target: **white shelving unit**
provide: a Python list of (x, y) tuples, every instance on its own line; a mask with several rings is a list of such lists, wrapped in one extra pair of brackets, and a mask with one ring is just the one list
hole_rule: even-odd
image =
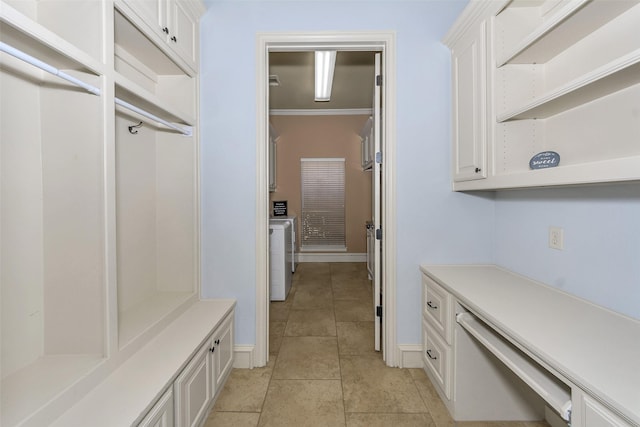
[[(0, 42), (95, 88), (92, 93), (9, 54), (0, 52), (0, 159), (1, 163), (0, 260), (2, 304), (1, 425), (9, 427), (16, 425), (47, 425), (199, 300), (197, 73), (179, 54), (145, 32), (146, 26), (122, 3), (110, 1), (62, 2), (1, 0), (0, 5)], [(178, 0), (194, 16), (205, 11), (198, 1)], [(138, 113), (115, 103), (118, 99), (133, 105)], [(129, 133), (129, 127), (143, 121), (143, 126)]]
[[(614, 2), (602, 0), (576, 0), (564, 2), (545, 0), (530, 2), (515, 0), (510, 2), (494, 3), (493, 7), (480, 6), (483, 2), (471, 3), (470, 8), (481, 12), (465, 14), (446, 39), (455, 54), (457, 40), (465, 38), (462, 34), (484, 25), (488, 25), (486, 81), (475, 81), (487, 95), (486, 111), (487, 159), (489, 169), (486, 178), (469, 181), (454, 180), (454, 189), (459, 191), (628, 181), (640, 179), (640, 132), (633, 114), (640, 105), (640, 40), (637, 36), (637, 26), (640, 21), (640, 2), (633, 0)], [(560, 164), (556, 169), (529, 170), (529, 161), (536, 153), (552, 150), (560, 154)]]

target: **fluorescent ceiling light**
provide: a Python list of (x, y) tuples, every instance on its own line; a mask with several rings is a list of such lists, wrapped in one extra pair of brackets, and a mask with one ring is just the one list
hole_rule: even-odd
[(315, 51), (315, 101), (329, 101), (332, 88), (332, 84), (335, 66), (336, 55), (336, 51)]

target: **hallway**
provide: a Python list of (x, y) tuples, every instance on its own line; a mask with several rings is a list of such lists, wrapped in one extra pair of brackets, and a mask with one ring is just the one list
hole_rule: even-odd
[[(234, 368), (204, 427), (307, 426), (352, 426), (425, 426), (442, 427), (455, 425), (422, 369), (398, 369), (385, 366), (381, 354), (373, 350), (374, 342), (371, 283), (367, 278), (366, 263), (300, 263), (287, 301), (270, 303), (270, 360), (268, 366), (250, 370)], [(470, 427), (487, 426), (491, 423), (457, 423)], [(525, 423), (498, 423), (502, 427), (509, 425), (523, 427)], [(527, 427), (546, 423), (526, 423)]]

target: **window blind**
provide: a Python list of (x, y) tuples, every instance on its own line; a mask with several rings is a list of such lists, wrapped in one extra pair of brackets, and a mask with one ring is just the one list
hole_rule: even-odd
[(301, 158), (302, 222), (301, 250), (319, 250), (323, 251), (338, 250), (346, 250), (345, 231), (345, 158)]

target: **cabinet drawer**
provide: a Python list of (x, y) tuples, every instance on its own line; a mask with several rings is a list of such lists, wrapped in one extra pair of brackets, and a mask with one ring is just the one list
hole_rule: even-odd
[(427, 321), (423, 320), (423, 358), (425, 365), (425, 369), (432, 374), (432, 377), (448, 399), (451, 399), (451, 378), (452, 354), (451, 347), (446, 344), (439, 335), (431, 326)]
[(452, 296), (438, 284), (427, 276), (423, 274), (422, 278), (423, 284), (423, 315), (431, 325), (441, 336), (448, 344), (452, 344), (453, 335)]

